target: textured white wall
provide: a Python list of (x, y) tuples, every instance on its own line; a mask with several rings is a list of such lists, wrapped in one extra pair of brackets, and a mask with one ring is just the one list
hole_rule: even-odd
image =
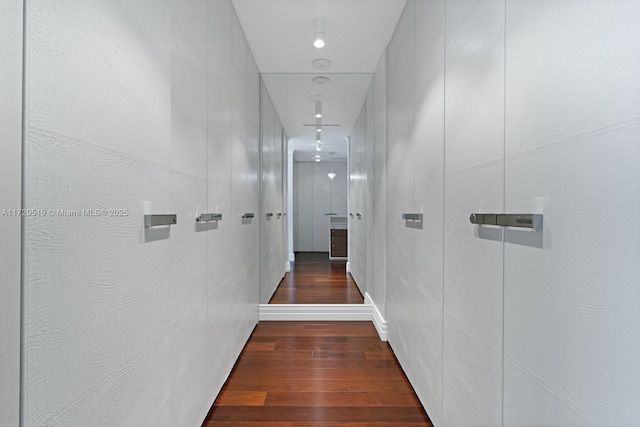
[[(258, 212), (258, 72), (229, 1), (164, 1), (124, 3), (38, 0), (28, 3), (27, 67), (26, 207), (50, 209), (128, 209), (129, 216), (96, 218), (53, 215), (28, 219), (25, 224), (25, 375), (24, 401), (25, 425), (200, 425), (257, 319), (259, 281), (258, 222), (241, 221), (241, 212)], [(177, 213), (176, 226), (144, 229), (141, 221), (145, 213)], [(196, 225), (195, 215), (202, 212), (221, 212), (224, 220), (216, 224)]]
[(350, 136), (349, 151), (349, 212), (354, 216), (348, 215), (348, 252), (350, 272), (360, 291), (364, 295), (368, 288), (367, 265), (369, 255), (374, 253), (368, 250), (367, 230), (368, 223), (373, 220), (372, 211), (367, 207), (369, 183), (367, 165), (367, 158), (373, 154), (369, 148), (373, 148), (373, 135), (371, 131), (373, 124), (367, 121), (369, 113), (373, 108), (372, 89), (363, 106)]
[[(640, 207), (640, 145), (640, 63), (638, 59), (640, 5), (630, 1), (507, 2), (498, 0), (425, 2), (409, 1), (388, 50), (387, 263), (387, 313), (389, 341), (435, 425), (549, 425), (640, 425), (640, 364), (640, 297), (637, 286), (640, 276), (640, 226), (626, 219)], [(544, 213), (544, 228), (540, 231), (473, 226), (468, 219), (470, 212)], [(399, 213), (413, 209), (424, 212), (425, 220), (420, 229), (408, 229), (399, 220)]]
[(371, 286), (367, 287), (369, 294), (382, 316), (386, 317), (386, 218), (386, 190), (387, 170), (386, 165), (387, 139), (387, 58), (385, 50), (376, 69), (373, 81), (374, 101), (374, 141), (375, 147), (373, 151), (374, 160), (372, 213), (374, 222), (372, 237), (373, 242), (369, 245), (368, 250), (374, 249), (375, 253), (373, 261), (374, 266)]
[[(283, 248), (285, 241), (286, 218), (281, 215), (284, 211), (283, 206), (283, 153), (282, 126), (269, 94), (263, 83), (262, 88), (261, 125), (261, 186), (262, 212), (260, 217), (261, 227), (261, 257), (260, 261), (261, 275), (261, 293), (260, 302), (267, 304), (284, 275), (284, 269)], [(272, 217), (267, 217), (266, 213), (271, 213)]]
[(0, 160), (0, 237), (0, 330), (0, 426), (17, 426), (19, 422), (20, 368), (20, 314), (21, 240), (21, 218), (3, 210), (21, 209), (22, 155), (22, 58), (23, 36), (23, 1), (1, 0), (0, 6), (0, 77), (0, 140), (2, 144), (2, 153)]

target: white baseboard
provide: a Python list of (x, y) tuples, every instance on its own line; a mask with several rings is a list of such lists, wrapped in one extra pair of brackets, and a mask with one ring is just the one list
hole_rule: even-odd
[(379, 311), (367, 293), (365, 293), (365, 304), (260, 304), (259, 311), (259, 321), (372, 321), (382, 341), (387, 341), (387, 324)]
[(372, 317), (371, 306), (364, 304), (261, 304), (259, 317), (260, 321), (371, 321)]
[(346, 271), (348, 274), (351, 270), (350, 263), (351, 262), (347, 261), (346, 266)]
[(371, 306), (372, 316), (372, 321), (382, 341), (387, 341), (387, 323), (368, 293), (365, 292), (364, 304)]
[(286, 261), (288, 262), (285, 262), (285, 272), (290, 272), (291, 270), (291, 266), (290, 261)]
[(294, 252), (290, 252), (289, 255), (289, 260), (290, 262), (294, 262), (295, 260), (295, 254)]

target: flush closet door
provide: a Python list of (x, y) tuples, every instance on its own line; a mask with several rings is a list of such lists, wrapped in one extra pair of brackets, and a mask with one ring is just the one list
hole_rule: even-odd
[(459, 426), (500, 425), (502, 421), (503, 229), (496, 227), (471, 225), (469, 215), (473, 212), (501, 212), (504, 206), (504, 71), (504, 1), (480, 0), (476, 2), (447, 3), (446, 16), (445, 151), (444, 279), (443, 424)]
[(414, 148), (411, 134), (414, 122), (414, 106), (415, 54), (414, 49), (415, 31), (415, 1), (408, 1), (388, 49), (388, 107), (387, 188), (387, 294), (388, 340), (407, 375), (413, 377), (412, 363), (413, 355), (413, 324), (411, 309), (414, 296), (414, 272), (413, 247), (415, 230), (409, 227), (402, 219), (402, 212), (414, 212), (413, 195), (413, 166)]
[(312, 226), (313, 228), (313, 216), (312, 203), (313, 185), (312, 164), (308, 162), (294, 162), (294, 188), (295, 192), (294, 197), (294, 206), (295, 246), (294, 251), (307, 252), (312, 251), (313, 239)]
[(312, 229), (313, 237), (312, 250), (315, 252), (329, 252), (329, 243), (330, 239), (329, 232), (329, 220), (330, 216), (326, 215), (330, 209), (330, 180), (327, 174), (330, 170), (330, 166), (328, 162), (312, 162), (313, 196), (312, 202), (313, 204), (313, 225)]
[(419, 1), (415, 5), (416, 25), (415, 33), (416, 47), (416, 73), (414, 99), (415, 123), (413, 138), (414, 150), (414, 206), (416, 211), (424, 214), (424, 221), (414, 231), (414, 268), (415, 274), (412, 313), (413, 324), (414, 366), (419, 379), (413, 383), (416, 392), (434, 425), (442, 426), (442, 356), (443, 334), (443, 240), (444, 188), (444, 23), (445, 0), (427, 2)]
[(535, 415), (536, 425), (640, 425), (640, 291), (640, 225), (636, 220), (640, 205), (640, 91), (638, 51), (640, 44), (640, 3), (628, 1), (605, 2), (587, 1), (539, 2), (509, 1), (507, 7), (507, 31), (506, 211), (544, 213), (542, 231), (511, 229), (506, 231), (505, 262), (505, 310), (504, 423), (511, 426), (529, 425)]

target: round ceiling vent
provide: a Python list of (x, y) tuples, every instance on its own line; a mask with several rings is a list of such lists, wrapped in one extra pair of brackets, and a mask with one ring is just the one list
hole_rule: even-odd
[(326, 70), (330, 68), (332, 64), (328, 59), (320, 58), (312, 61), (311, 66), (312, 64), (312, 67), (318, 70)]
[(327, 84), (331, 81), (330, 80), (328, 77), (324, 76), (317, 76), (312, 79), (312, 81), (314, 84), (321, 85)]

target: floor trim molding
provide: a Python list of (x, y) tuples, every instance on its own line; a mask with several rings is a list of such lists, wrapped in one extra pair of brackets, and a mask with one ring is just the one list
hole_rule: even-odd
[(386, 332), (388, 325), (369, 296), (365, 294), (365, 304), (260, 304), (259, 309), (259, 321), (372, 321), (382, 341), (387, 341)]
[(372, 308), (371, 309), (372, 321), (382, 341), (387, 341), (387, 323), (368, 293), (365, 291), (364, 303)]

